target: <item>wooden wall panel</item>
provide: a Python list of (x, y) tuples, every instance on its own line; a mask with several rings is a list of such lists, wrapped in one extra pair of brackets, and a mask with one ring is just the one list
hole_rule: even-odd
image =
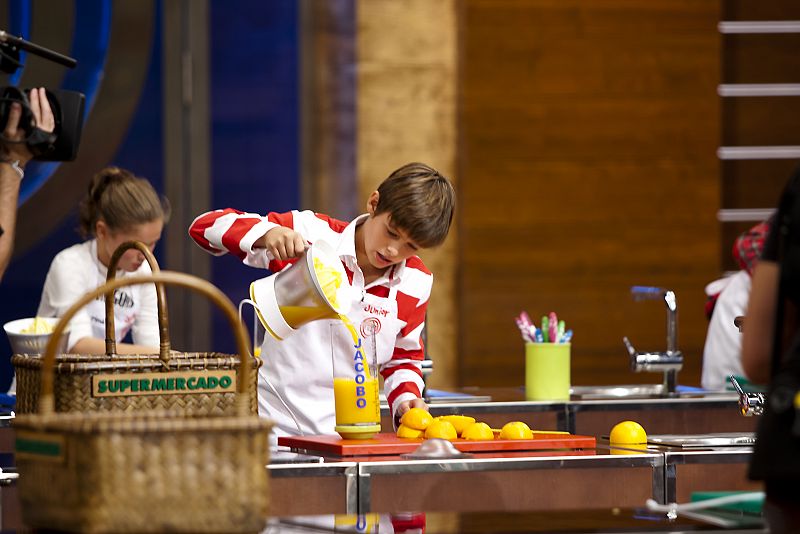
[(774, 0), (767, 2), (754, 2), (751, 0), (725, 0), (721, 3), (725, 20), (753, 21), (764, 20), (796, 20), (800, 19), (800, 3), (793, 0)]
[(797, 161), (786, 159), (777, 159), (773, 160), (733, 160), (722, 162), (722, 173), (724, 180), (722, 191), (722, 207), (736, 209), (765, 208), (774, 207), (781, 191), (791, 173), (797, 165)]
[[(724, 84), (797, 84), (800, 80), (800, 34), (762, 33), (758, 34), (728, 34), (723, 37), (721, 56), (722, 60), (721, 79)], [(800, 144), (797, 127), (800, 116), (800, 97), (750, 97), (726, 97), (722, 99), (721, 124), (722, 144), (726, 146), (795, 146)], [(730, 160), (723, 163), (721, 170), (721, 197), (722, 207), (729, 210), (774, 208), (780, 193), (799, 161), (795, 159)], [(756, 3), (745, 0), (729, 0), (722, 3), (722, 18), (726, 21), (785, 21), (800, 19), (800, 3), (793, 0), (778, 0)], [(736, 269), (730, 254), (731, 245), (740, 233), (753, 225), (756, 221), (740, 222), (724, 222), (722, 230), (721, 255), (725, 269)]]
[[(410, 161), (421, 161), (431, 165), (457, 184), (456, 167), (456, 112), (457, 48), (456, 0), (357, 0), (356, 12), (358, 72), (357, 77), (357, 183), (359, 194), (359, 210), (365, 211), (367, 197), (393, 170)], [(435, 277), (427, 315), (428, 353), (436, 364), (428, 383), (432, 388), (453, 387), (457, 382), (456, 270), (457, 230), (454, 224), (445, 243), (439, 247), (422, 251), (420, 255)]]
[[(747, 146), (796, 145), (800, 140), (798, 133), (798, 120), (800, 116), (800, 99), (795, 95), (785, 97), (754, 97), (726, 98), (723, 103), (723, 112), (726, 118), (724, 122), (725, 127), (722, 133), (722, 144), (726, 146)], [(785, 181), (789, 176), (783, 176)]]
[(700, 357), (706, 329), (703, 286), (719, 274), (718, 246), (719, 166), (715, 153), (719, 142), (719, 102), (715, 91), (719, 80), (719, 4), (715, 1), (676, 0), (583, 2), (576, 0), (466, 0), (461, 3), (459, 229), (460, 257), (459, 300), (461, 385), (522, 385), (523, 346), (512, 318), (524, 308), (535, 317), (555, 309), (575, 331), (573, 350), (573, 383), (659, 382), (660, 375), (631, 375), (621, 339), (626, 334), (640, 349), (665, 349), (665, 305), (655, 302), (633, 303), (628, 288), (635, 284), (660, 285), (676, 291), (679, 305), (679, 346), (688, 357), (680, 382), (699, 384)]
[[(776, 34), (731, 34), (723, 36), (723, 83), (800, 83), (800, 56), (797, 52), (800, 47), (800, 34)], [(725, 20), (738, 20), (743, 17), (732, 13), (725, 16)], [(780, 0), (785, 3), (795, 0)]]

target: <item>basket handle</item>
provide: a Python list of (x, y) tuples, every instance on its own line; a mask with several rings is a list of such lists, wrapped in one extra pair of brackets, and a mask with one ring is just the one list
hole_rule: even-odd
[(58, 321), (47, 343), (41, 368), (42, 384), (39, 409), (41, 414), (45, 415), (54, 413), (54, 370), (56, 362), (56, 348), (59, 340), (72, 317), (84, 306), (98, 297), (109, 293), (120, 287), (149, 283), (175, 285), (191, 289), (208, 297), (225, 315), (234, 333), (240, 359), (240, 370), (237, 388), (236, 405), (237, 415), (242, 416), (249, 414), (249, 400), (247, 394), (252, 388), (254, 368), (249, 363), (247, 333), (238, 318), (236, 309), (228, 297), (219, 289), (209, 282), (188, 274), (169, 271), (161, 271), (150, 275), (140, 275), (111, 280), (85, 294), (72, 305)]
[[(165, 292), (162, 284), (156, 283), (157, 306), (158, 316), (160, 347), (160, 358), (165, 364), (169, 362), (171, 346), (169, 337), (168, 320)], [(145, 244), (139, 241), (128, 241), (121, 244), (114, 252), (110, 260), (107, 272), (107, 282), (115, 279), (115, 275), (118, 263), (123, 254), (133, 247), (143, 254), (153, 273), (161, 272), (159, 266), (153, 254)], [(113, 356), (116, 352), (116, 341), (113, 291), (105, 294), (105, 332), (106, 356)]]

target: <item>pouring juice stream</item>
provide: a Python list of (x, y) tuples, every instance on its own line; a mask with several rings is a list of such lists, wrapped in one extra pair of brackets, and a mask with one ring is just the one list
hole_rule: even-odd
[[(370, 364), (362, 349), (362, 340), (352, 322), (344, 314), (339, 314), (339, 318), (348, 330), (353, 340), (353, 347), (356, 351), (353, 358), (355, 378), (338, 376), (334, 364), (334, 390), (337, 431), (344, 436), (367, 438), (379, 430), (380, 415), (378, 383), (377, 377), (371, 375)], [(334, 268), (327, 266), (317, 258), (314, 258), (314, 268), (324, 294), (334, 309), (338, 309), (337, 293), (342, 283), (342, 274)], [(352, 425), (367, 424), (371, 429), (360, 430)], [(299, 313), (294, 308), (287, 313)], [(377, 424), (378, 428), (373, 427)]]

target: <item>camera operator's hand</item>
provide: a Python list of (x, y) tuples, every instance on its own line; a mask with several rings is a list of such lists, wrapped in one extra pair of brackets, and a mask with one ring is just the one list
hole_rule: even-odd
[[(12, 254), (16, 222), (18, 196), (24, 174), (22, 169), (33, 156), (26, 142), (27, 133), (19, 124), (22, 113), (22, 106), (16, 102), (10, 106), (7, 122), (0, 140), (0, 280), (9, 263)], [(55, 120), (44, 88), (30, 90), (29, 100), (36, 127), (48, 133), (53, 132), (55, 125)]]
[[(19, 165), (23, 167), (33, 156), (25, 141), (26, 137), (26, 131), (18, 125), (22, 114), (22, 109), (20, 103), (14, 102), (10, 107), (8, 119), (3, 135), (4, 140), (0, 145), (3, 160), (8, 162), (13, 161), (19, 161)], [(55, 127), (55, 119), (44, 88), (37, 88), (30, 91), (29, 100), (36, 127), (48, 133), (53, 132)]]

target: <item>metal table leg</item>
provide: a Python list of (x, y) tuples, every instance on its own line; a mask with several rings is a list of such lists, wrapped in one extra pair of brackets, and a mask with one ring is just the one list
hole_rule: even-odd
[(357, 483), (358, 504), (358, 514), (365, 514), (370, 512), (371, 506), (371, 474), (361, 472), (360, 465), (359, 463), (358, 484)]
[(346, 469), (345, 472), (346, 496), (345, 495), (346, 512), (349, 514), (357, 514), (359, 507), (359, 500), (358, 489), (359, 485), (358, 478), (358, 466), (354, 466)]

